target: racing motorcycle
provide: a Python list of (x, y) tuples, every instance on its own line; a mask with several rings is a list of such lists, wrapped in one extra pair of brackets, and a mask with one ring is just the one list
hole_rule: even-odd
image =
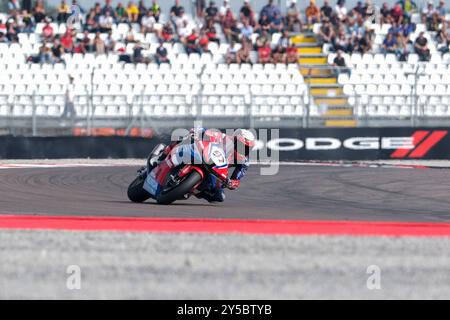
[(206, 140), (193, 139), (192, 143), (184, 141), (174, 147), (170, 153), (153, 169), (149, 160), (160, 154), (165, 147), (164, 145), (157, 145), (147, 159), (147, 166), (139, 170), (136, 179), (128, 186), (128, 198), (133, 202), (141, 203), (151, 198), (155, 199), (159, 204), (170, 204), (178, 200), (183, 200), (188, 198), (192, 195), (196, 195), (202, 192), (202, 182), (211, 174), (218, 178), (218, 179), (223, 186), (228, 186), (229, 181), (228, 176), (228, 160), (223, 148), (223, 139), (220, 133), (211, 136)]

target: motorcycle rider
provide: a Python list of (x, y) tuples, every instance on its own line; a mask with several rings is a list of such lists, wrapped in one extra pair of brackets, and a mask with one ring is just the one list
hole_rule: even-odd
[[(225, 146), (224, 150), (228, 159), (229, 168), (235, 168), (225, 186), (220, 181), (217, 177), (211, 174), (202, 182), (198, 189), (202, 191), (195, 197), (204, 199), (210, 202), (223, 202), (225, 199), (224, 187), (234, 190), (240, 186), (240, 180), (245, 176), (249, 166), (249, 155), (255, 144), (255, 136), (251, 131), (243, 129), (238, 129), (232, 135), (228, 135), (221, 133)], [(156, 152), (148, 161), (147, 167), (148, 173), (160, 163), (181, 142), (190, 139), (207, 139), (218, 133), (217, 131), (201, 128), (197, 129), (191, 129), (188, 136), (178, 141), (174, 141), (167, 146), (161, 145), (156, 148)]]

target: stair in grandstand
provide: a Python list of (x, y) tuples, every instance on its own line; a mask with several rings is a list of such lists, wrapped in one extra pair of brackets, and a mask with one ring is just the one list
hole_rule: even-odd
[(343, 87), (337, 81), (337, 75), (335, 71), (328, 63), (327, 55), (323, 53), (321, 44), (313, 33), (304, 33), (292, 37), (292, 41), (297, 47), (299, 58), (298, 62), (300, 71), (309, 87), (313, 103), (321, 110), (323, 110), (324, 125), (329, 126), (342, 126), (349, 127), (356, 126), (353, 110), (348, 103), (348, 98), (343, 92)]

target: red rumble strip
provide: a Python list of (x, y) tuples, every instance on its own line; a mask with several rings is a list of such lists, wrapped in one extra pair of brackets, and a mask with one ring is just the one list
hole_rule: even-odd
[(352, 221), (309, 221), (287, 220), (249, 220), (227, 219), (188, 219), (166, 218), (138, 218), (116, 217), (87, 217), (53, 216), (7, 215), (0, 215), (0, 229), (29, 229), (52, 230), (90, 231), (153, 232), (192, 233), (228, 233), (251, 234), (263, 234), (274, 235), (278, 234), (297, 235), (336, 235), (369, 236), (450, 236), (450, 223), (424, 223), (402, 222), (374, 222)]

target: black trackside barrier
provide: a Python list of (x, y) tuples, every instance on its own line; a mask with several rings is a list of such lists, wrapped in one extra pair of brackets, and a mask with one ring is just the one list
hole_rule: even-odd
[[(262, 141), (259, 145), (263, 148), (279, 151), (279, 159), (271, 158), (276, 161), (329, 160), (374, 160), (397, 159), (450, 159), (450, 128), (325, 128), (321, 129), (281, 129), (277, 132), (268, 128), (268, 139), (263, 139), (266, 134), (257, 130)], [(162, 142), (167, 144), (170, 140), (170, 134), (151, 138), (109, 137), (24, 137), (0, 136), (0, 159), (50, 159), (73, 158), (145, 158), (156, 144)]]

